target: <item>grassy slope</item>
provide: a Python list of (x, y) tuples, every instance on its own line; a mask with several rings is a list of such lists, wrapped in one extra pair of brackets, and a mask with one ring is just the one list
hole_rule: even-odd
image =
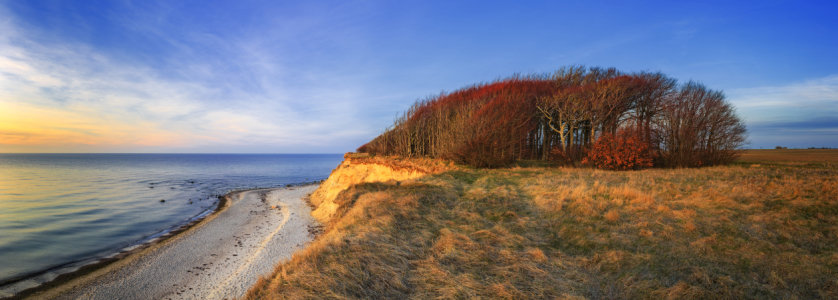
[[(739, 166), (681, 170), (649, 170), (637, 172), (610, 172), (586, 169), (532, 167), (491, 170), (458, 170), (399, 184), (364, 184), (351, 189), (339, 196), (344, 208), (314, 245), (278, 267), (276, 275), (262, 280), (249, 294), (247, 299), (317, 298), (613, 298), (838, 298), (838, 166), (807, 159), (803, 165), (783, 157), (782, 161), (763, 160), (757, 167), (747, 153)], [(836, 150), (821, 161), (834, 161), (838, 154)]]

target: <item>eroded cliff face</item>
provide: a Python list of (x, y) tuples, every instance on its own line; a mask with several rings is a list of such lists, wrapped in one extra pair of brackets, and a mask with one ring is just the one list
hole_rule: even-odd
[(391, 180), (402, 181), (420, 177), (447, 169), (447, 163), (443, 162), (421, 165), (407, 161), (382, 158), (374, 158), (348, 153), (344, 156), (344, 160), (319, 187), (310, 197), (311, 204), (316, 208), (312, 213), (315, 218), (324, 223), (329, 221), (337, 210), (338, 206), (334, 201), (341, 192), (356, 184), (378, 182), (386, 182)]

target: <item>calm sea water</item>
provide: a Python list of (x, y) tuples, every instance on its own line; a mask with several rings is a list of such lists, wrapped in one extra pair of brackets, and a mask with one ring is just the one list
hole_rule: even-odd
[(30, 286), (36, 277), (45, 280), (154, 237), (214, 208), (217, 203), (216, 195), (235, 189), (277, 186), (325, 179), (343, 158), (340, 154), (318, 155), (302, 155), (284, 154), (272, 155), (250, 154), (0, 154), (0, 297), (9, 292), (10, 286), (21, 285), (20, 279), (27, 278)]

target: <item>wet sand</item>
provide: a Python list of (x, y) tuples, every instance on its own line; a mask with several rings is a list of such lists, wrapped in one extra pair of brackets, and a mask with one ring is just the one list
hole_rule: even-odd
[(245, 191), (231, 194), (225, 208), (178, 235), (119, 261), (51, 289), (31, 295), (29, 299), (231, 299), (241, 298), (260, 276), (270, 274), (278, 263), (291, 257), (293, 253), (303, 248), (312, 238), (310, 229), (318, 226), (303, 198), (314, 191), (317, 185), (299, 187)]

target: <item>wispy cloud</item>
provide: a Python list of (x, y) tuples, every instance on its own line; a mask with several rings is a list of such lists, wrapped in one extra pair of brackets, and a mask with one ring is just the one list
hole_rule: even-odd
[[(833, 138), (838, 134), (838, 81), (838, 74), (782, 86), (735, 89), (726, 91), (729, 99), (739, 109), (739, 113), (746, 119), (754, 144), (763, 144), (785, 142), (793, 144), (787, 146), (798, 147), (821, 146), (838, 147), (838, 139)], [(824, 135), (831, 136), (824, 141)]]
[(764, 87), (737, 89), (727, 91), (728, 95), (740, 107), (796, 107), (822, 109), (830, 109), (832, 113), (838, 106), (838, 74), (825, 77), (777, 87)]
[[(366, 97), (348, 73), (325, 72), (326, 65), (287, 62), (281, 50), (278, 54), (276, 45), (291, 42), (275, 35), (269, 40), (260, 32), (229, 38), (191, 28), (173, 29), (150, 20), (132, 18), (153, 18), (149, 16), (123, 17), (120, 24), (131, 28), (131, 33), (172, 46), (159, 53), (163, 66), (134, 57), (126, 58), (71, 39), (42, 38), (35, 35), (42, 33), (17, 26), (9, 11), (0, 11), (0, 54), (0, 135), (5, 136), (0, 142), (0, 152), (42, 145), (45, 151), (74, 151), (93, 144), (107, 151), (150, 151), (251, 152), (335, 152), (351, 150), (378, 131), (365, 125), (363, 112), (356, 105)], [(341, 36), (339, 43), (348, 43), (347, 36)], [(289, 56), (306, 54), (288, 51)], [(347, 65), (334, 65), (336, 71)]]
[(205, 1), (121, 0), (88, 5), (82, 1), (0, 1), (0, 152), (34, 151), (277, 152), (339, 152), (352, 150), (381, 132), (398, 112), (403, 111), (417, 98), (515, 74), (550, 72), (564, 65), (613, 66), (627, 72), (644, 70), (661, 71), (684, 81), (694, 79), (725, 90), (751, 128), (754, 143), (774, 144), (779, 135), (811, 140), (835, 128), (829, 116), (838, 115), (836, 90), (838, 75), (780, 86), (739, 89), (731, 87), (754, 86), (754, 82), (792, 82), (802, 74), (830, 74), (835, 65), (832, 18), (826, 15), (789, 15), (799, 4), (726, 4), (724, 10), (707, 10), (704, 6), (674, 2), (668, 4), (592, 5), (581, 2), (547, 2), (534, 4), (365, 1)]

